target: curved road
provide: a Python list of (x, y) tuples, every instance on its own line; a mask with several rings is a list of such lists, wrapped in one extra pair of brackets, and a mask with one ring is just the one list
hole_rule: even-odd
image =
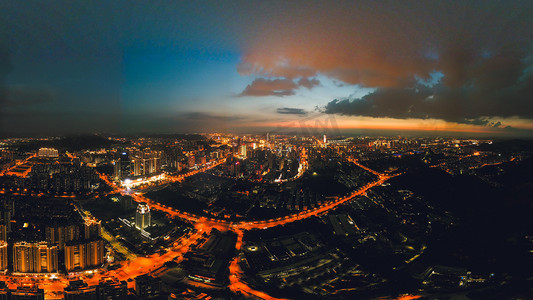
[[(129, 278), (143, 274), (160, 267), (163, 263), (170, 259), (179, 259), (198, 238), (200, 233), (204, 232), (208, 233), (214, 228), (224, 231), (232, 231), (238, 234), (238, 239), (236, 245), (236, 251), (241, 250), (243, 233), (245, 230), (258, 229), (265, 229), (286, 224), (325, 213), (365, 193), (371, 188), (382, 184), (389, 179), (398, 175), (385, 175), (368, 168), (362, 165), (356, 160), (350, 159), (349, 161), (362, 168), (378, 176), (377, 180), (366, 185), (348, 195), (331, 202), (324, 204), (319, 207), (309, 210), (274, 219), (259, 221), (244, 221), (234, 222), (200, 216), (186, 212), (182, 212), (174, 208), (160, 204), (149, 199), (140, 193), (130, 193), (123, 188), (119, 187), (104, 176), (100, 176), (105, 182), (113, 188), (115, 192), (132, 196), (135, 201), (148, 203), (151, 208), (166, 212), (171, 216), (192, 222), (197, 232), (173, 247), (170, 251), (162, 255), (152, 255), (148, 257), (140, 257), (134, 260), (126, 262), (123, 267), (117, 270), (108, 272), (108, 275), (113, 275), (120, 279)], [(238, 258), (236, 257), (231, 261), (230, 268), (230, 283), (229, 287), (234, 293), (238, 291), (249, 296), (262, 299), (276, 299), (263, 292), (255, 290), (242, 281), (242, 271), (238, 264)], [(210, 166), (179, 176), (171, 177), (171, 181), (180, 181), (187, 177), (207, 170), (220, 164), (226, 160), (222, 160)]]

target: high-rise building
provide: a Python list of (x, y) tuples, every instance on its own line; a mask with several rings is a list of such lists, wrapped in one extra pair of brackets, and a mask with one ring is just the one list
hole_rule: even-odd
[(4, 224), (0, 224), (0, 241), (7, 241), (7, 226)]
[(71, 243), (66, 244), (64, 253), (65, 259), (65, 267), (66, 271), (72, 271), (76, 269), (80, 269), (81, 270), (86, 269), (86, 244), (82, 242), (82, 243)]
[(85, 217), (84, 230), (84, 238), (87, 239), (95, 239), (100, 237), (101, 235), (101, 221), (93, 217), (92, 218), (88, 217), (86, 219)]
[(105, 253), (105, 249), (104, 245), (103, 240), (99, 239), (96, 240), (88, 241), (86, 245), (86, 265), (89, 267), (97, 267), (103, 264), (104, 263)]
[(105, 253), (105, 248), (103, 242), (103, 240), (99, 239), (84, 241), (73, 242), (67, 243), (65, 247), (65, 267), (67, 271), (80, 270), (97, 267), (104, 263)]
[(34, 258), (35, 262), (34, 263), (34, 271), (38, 273), (54, 273), (58, 271), (58, 247), (53, 245), (49, 245), (45, 242), (40, 242), (42, 243), (36, 244), (37, 252)]
[(26, 273), (33, 272), (34, 267), (33, 266), (33, 249), (32, 244), (24, 242), (16, 242), (13, 247), (13, 272), (19, 272)]
[(143, 230), (148, 227), (151, 226), (151, 217), (150, 210), (149, 206), (145, 203), (140, 203), (137, 207), (136, 215), (135, 220), (135, 225), (137, 229)]
[(241, 157), (246, 158), (247, 156), (247, 149), (245, 144), (244, 144), (240, 146), (239, 153)]
[(188, 168), (193, 168), (195, 165), (195, 157), (194, 155), (190, 155), (189, 157), (188, 155)]
[(133, 176), (144, 176), (157, 173), (161, 171), (161, 151), (153, 151), (148, 149), (143, 152), (139, 151), (135, 153), (131, 161), (133, 168)]
[(6, 270), (8, 267), (8, 245), (6, 241), (0, 241), (0, 271)]
[(140, 158), (135, 158), (132, 160), (133, 170), (133, 175), (135, 176), (139, 176), (143, 175), (142, 163), (142, 159)]
[(18, 242), (13, 245), (13, 271), (23, 273), (53, 273), (58, 271), (58, 248), (54, 245), (49, 245), (45, 242), (36, 243)]
[(80, 237), (80, 231), (78, 225), (74, 224), (68, 225), (59, 225), (46, 227), (45, 232), (46, 237), (46, 241), (50, 244), (57, 244), (60, 250), (63, 250), (65, 243), (75, 240), (78, 240)]

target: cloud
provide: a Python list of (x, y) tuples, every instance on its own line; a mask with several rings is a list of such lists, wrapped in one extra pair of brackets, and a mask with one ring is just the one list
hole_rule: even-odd
[(283, 96), (294, 95), (296, 87), (298, 87), (296, 83), (289, 79), (269, 79), (259, 78), (254, 80), (251, 84), (247, 85), (246, 89), (239, 95), (244, 96)]
[(319, 79), (313, 78), (310, 79), (306, 77), (302, 77), (299, 81), (298, 79), (298, 85), (304, 87), (308, 89), (312, 89), (314, 87), (319, 85), (320, 83)]
[(303, 109), (297, 108), (291, 108), (285, 107), (283, 108), (278, 108), (277, 111), (278, 114), (284, 114), (301, 115), (307, 115), (308, 112)]
[(304, 87), (310, 89), (320, 84), (319, 80), (315, 78), (302, 77), (294, 80), (289, 77), (285, 78), (277, 79), (272, 79), (258, 78), (254, 80), (251, 84), (249, 84), (239, 96), (281, 96), (279, 97), (294, 95), (299, 87)]
[[(273, 78), (298, 79), (325, 76), (337, 83), (375, 88), (373, 92), (361, 98), (338, 98), (325, 106), (325, 112), (347, 115), (400, 118), (440, 119), (452, 122), (504, 128), (501, 118), (517, 117), (532, 120), (533, 116), (533, 51), (530, 42), (533, 37), (533, 19), (528, 16), (533, 12), (533, 7), (522, 2), (504, 3), (496, 1), (478, 2), (473, 1), (455, 2), (387, 2), (361, 1), (356, 4), (342, 3), (335, 5), (312, 3), (303, 8), (296, 5), (284, 9), (288, 12), (272, 17), (271, 26), (260, 29), (249, 40), (238, 71), (244, 74), (260, 76), (266, 80)], [(432, 74), (443, 74), (438, 82), (433, 82)], [(427, 86), (420, 84), (425, 81)]]
[(337, 99), (330, 102), (324, 107), (324, 112), (334, 114), (377, 117), (387, 117), (403, 119), (411, 118), (426, 119), (430, 118), (466, 124), (495, 127), (502, 127), (502, 122), (497, 118), (506, 118), (517, 117), (525, 119), (533, 119), (533, 78), (532, 65), (517, 52), (504, 52), (489, 58), (473, 57), (462, 52), (453, 51), (446, 60), (454, 61), (454, 56), (461, 64), (445, 63), (444, 77), (438, 82), (432, 85), (421, 84), (416, 82), (402, 87), (380, 87), (373, 92), (360, 98), (351, 98)]
[(34, 87), (22, 85), (12, 85), (10, 86), (6, 86), (4, 92), (4, 97), (1, 103), (5, 106), (13, 107), (16, 106), (25, 106), (43, 103), (51, 102), (56, 99), (56, 93), (52, 89), (45, 87)]

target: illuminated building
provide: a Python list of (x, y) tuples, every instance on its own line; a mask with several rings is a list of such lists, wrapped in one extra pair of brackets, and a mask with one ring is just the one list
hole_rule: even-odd
[(97, 240), (74, 242), (68, 243), (65, 247), (65, 267), (67, 271), (80, 270), (97, 267), (103, 264), (104, 260), (105, 252), (105, 248), (102, 240), (98, 239)]
[(86, 269), (86, 243), (76, 244), (71, 244), (67, 243), (65, 247), (65, 270), (70, 271), (77, 269)]
[(58, 271), (58, 247), (53, 245), (49, 245), (45, 242), (42, 242), (37, 245), (37, 253), (34, 258), (34, 266), (35, 272), (42, 273), (40, 272), (49, 273), (53, 273)]
[(135, 219), (135, 225), (137, 229), (143, 230), (151, 225), (151, 217), (150, 210), (149, 206), (145, 203), (140, 203), (137, 207), (137, 209)]
[(138, 176), (142, 175), (142, 162), (140, 158), (136, 158), (132, 160), (133, 170), (133, 174), (134, 176)]
[(13, 249), (13, 272), (19, 272), (26, 273), (33, 272), (34, 268), (33, 263), (34, 263), (33, 259), (34, 253), (33, 255), (34, 250), (32, 244), (24, 242), (19, 242), (14, 244)]
[(135, 154), (131, 161), (133, 168), (133, 176), (143, 176), (157, 173), (161, 171), (161, 151), (156, 151), (146, 150), (141, 153), (139, 152)]
[(8, 267), (8, 245), (6, 241), (0, 241), (0, 270), (6, 270)]
[(50, 244), (57, 244), (60, 250), (64, 249), (65, 243), (75, 240), (79, 239), (80, 235), (79, 228), (77, 225), (71, 224), (72, 225), (60, 226), (56, 226), (46, 227), (45, 231), (46, 237), (46, 241)]
[(101, 235), (101, 221), (96, 219), (97, 218), (89, 218), (89, 217), (85, 219), (84, 228), (84, 238), (87, 239), (92, 239), (99, 238)]
[(241, 145), (239, 151), (241, 153), (239, 153), (242, 158), (246, 158), (247, 156), (247, 150), (246, 145), (242, 144), (244, 145)]
[(94, 240), (89, 242), (87, 242), (86, 247), (86, 262), (88, 267), (94, 267), (102, 265), (104, 263), (105, 253), (105, 248), (103, 242), (103, 240), (99, 239), (98, 240)]
[(58, 157), (58, 151), (57, 149), (49, 148), (40, 148), (38, 151), (38, 156), (43, 157)]
[(23, 273), (53, 273), (58, 271), (58, 250), (57, 246), (49, 245), (45, 242), (36, 243), (18, 242), (13, 245), (13, 271)]
[(188, 155), (188, 168), (193, 168), (195, 165), (195, 157), (194, 155), (190, 155), (189, 157)]

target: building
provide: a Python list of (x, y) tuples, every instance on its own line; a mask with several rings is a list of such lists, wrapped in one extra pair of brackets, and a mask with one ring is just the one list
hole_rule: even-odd
[(0, 224), (0, 241), (7, 241), (7, 226), (4, 224)]
[(137, 209), (135, 219), (135, 225), (137, 229), (143, 230), (146, 228), (151, 226), (151, 217), (150, 210), (149, 206), (145, 203), (140, 203), (137, 207)]
[(127, 283), (126, 281), (107, 281), (99, 284), (96, 288), (97, 295), (97, 299), (101, 299), (126, 300), (128, 292)]
[(74, 281), (70, 281), (68, 286), (63, 291), (65, 300), (98, 300), (96, 290), (96, 286), (89, 286), (81, 280), (76, 280)]
[(13, 245), (13, 271), (21, 273), (54, 273), (58, 271), (58, 247), (54, 245), (50, 245), (45, 242), (34, 243), (18, 242)]
[(188, 167), (189, 169), (195, 167), (196, 163), (195, 161), (195, 157), (194, 155), (190, 155), (189, 157), (188, 155)]
[(20, 286), (15, 290), (10, 290), (10, 296), (12, 296), (8, 299), (15, 300), (44, 300), (44, 290), (34, 286), (32, 287)]
[(247, 148), (245, 144), (244, 144), (240, 146), (239, 153), (242, 158), (246, 158), (247, 156)]
[(104, 263), (105, 255), (105, 248), (102, 239), (97, 239), (95, 240), (89, 240), (67, 243), (65, 247), (65, 268), (68, 272), (76, 270), (82, 270), (92, 268), (96, 268)]
[(80, 235), (79, 225), (71, 224), (69, 225), (59, 225), (47, 227), (45, 230), (46, 240), (49, 244), (53, 244), (58, 245), (59, 249), (63, 251), (65, 243), (79, 239)]
[(19, 242), (14, 244), (13, 249), (13, 272), (22, 272), (24, 273), (33, 272), (33, 251), (32, 247), (30, 243), (23, 242)]
[(8, 269), (8, 245), (6, 241), (2, 240), (1, 242), (0, 240), (0, 271), (3, 271)]
[(84, 270), (87, 266), (86, 255), (86, 243), (67, 243), (65, 247), (64, 257), (65, 263), (65, 267), (66, 271), (72, 271), (76, 269)]
[(161, 151), (152, 151), (148, 149), (146, 151), (140, 152), (135, 153), (131, 161), (131, 165), (133, 166), (133, 176), (144, 176), (159, 173), (161, 170)]
[(87, 217), (86, 219), (85, 217), (84, 230), (84, 238), (88, 240), (92, 239), (96, 239), (100, 237), (101, 237), (101, 221), (93, 217)]
[(54, 273), (58, 271), (58, 247), (54, 245), (49, 245), (45, 242), (40, 242), (42, 243), (35, 244), (37, 248), (37, 252), (34, 258), (34, 271), (38, 273)]
[(162, 286), (162, 282), (159, 278), (155, 278), (147, 274), (136, 276), (135, 281), (135, 286), (134, 284), (135, 294), (141, 299), (146, 299), (156, 297), (160, 294)]
[(57, 149), (49, 148), (40, 148), (38, 151), (38, 156), (41, 157), (58, 157), (58, 151)]
[(105, 249), (104, 245), (103, 240), (99, 239), (95, 240), (94, 240), (87, 242), (86, 247), (86, 262), (88, 267), (95, 267), (99, 266), (103, 264), (105, 260)]

